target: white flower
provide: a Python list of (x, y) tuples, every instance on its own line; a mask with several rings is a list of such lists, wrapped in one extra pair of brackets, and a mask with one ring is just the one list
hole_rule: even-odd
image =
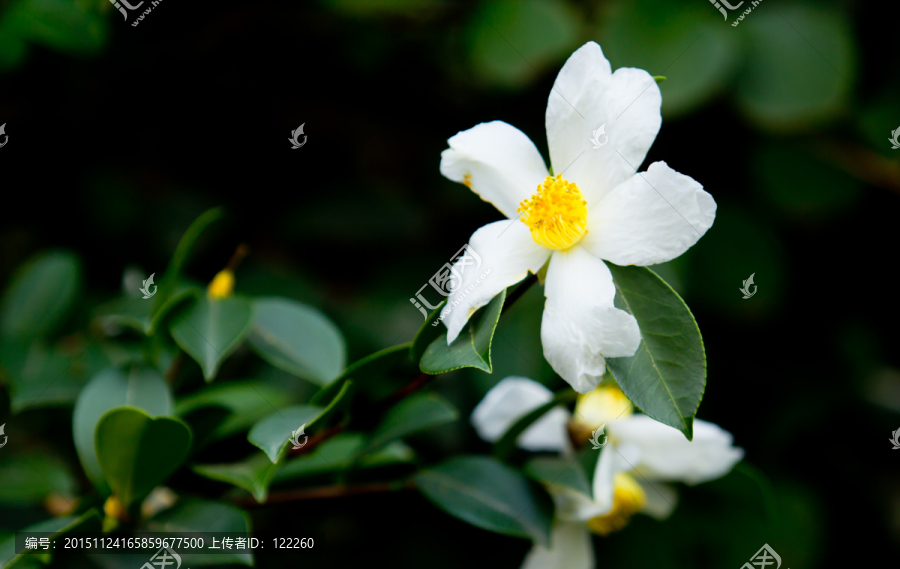
[[(605, 423), (609, 441), (599, 452), (589, 495), (552, 483), (548, 489), (554, 499), (556, 519), (552, 532), (550, 549), (535, 545), (524, 562), (523, 569), (591, 569), (595, 565), (589, 532), (605, 535), (624, 527), (633, 514), (640, 512), (662, 520), (671, 514), (677, 501), (675, 489), (661, 482), (683, 482), (692, 485), (722, 477), (743, 457), (743, 449), (732, 446), (733, 436), (713, 423), (695, 419), (693, 441), (688, 441), (680, 431), (640, 414), (634, 414), (632, 405), (617, 386), (604, 385), (585, 395), (580, 396), (573, 416), (561, 407), (555, 408), (523, 433), (517, 441), (518, 446), (530, 450), (554, 450), (572, 456), (566, 424), (571, 420), (571, 432), (587, 441), (590, 432)], [(545, 386), (526, 378), (511, 377), (503, 380), (488, 392), (473, 412), (471, 420), (480, 436), (490, 442), (496, 441), (521, 417), (552, 399), (552, 394)]]
[[(582, 394), (598, 386), (605, 369), (605, 358), (633, 356), (641, 340), (637, 322), (630, 314), (614, 307), (615, 286), (604, 260), (620, 265), (649, 265), (673, 260), (693, 245), (712, 225), (717, 204), (698, 182), (671, 169), (663, 162), (653, 162), (645, 173), (636, 174), (661, 126), (661, 94), (653, 78), (644, 70), (621, 68), (613, 73), (598, 44), (590, 42), (575, 52), (561, 69), (547, 102), (546, 125), (551, 160), (556, 177), (551, 177), (537, 149), (524, 133), (501, 121), (482, 123), (449, 139), (439, 167), (445, 177), (463, 183), (499, 209), (508, 219), (478, 228), (469, 241), (492, 272), (465, 299), (466, 310), (452, 310), (445, 320), (448, 344), (456, 339), (471, 315), (501, 291), (537, 271), (550, 259), (545, 288), (546, 301), (541, 332), (544, 354), (551, 367)], [(592, 148), (591, 134), (604, 123), (609, 143), (598, 149)], [(478, 275), (460, 270), (464, 291)]]

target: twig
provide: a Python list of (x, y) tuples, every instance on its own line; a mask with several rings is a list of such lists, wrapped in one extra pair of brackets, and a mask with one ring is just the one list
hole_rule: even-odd
[(850, 175), (871, 185), (900, 193), (900, 163), (880, 155), (865, 148), (852, 144), (830, 141), (816, 146), (819, 153), (830, 160), (838, 167)]
[(274, 504), (314, 499), (324, 499), (374, 493), (397, 491), (414, 487), (411, 482), (376, 482), (352, 486), (338, 485), (283, 491), (270, 494), (265, 503), (259, 504), (252, 496), (247, 496), (234, 500), (235, 505), (247, 508), (258, 507), (264, 507)]

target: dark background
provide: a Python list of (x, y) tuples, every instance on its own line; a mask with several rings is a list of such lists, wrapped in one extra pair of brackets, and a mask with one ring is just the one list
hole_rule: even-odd
[[(683, 295), (701, 327), (708, 356), (708, 386), (698, 416), (730, 430), (746, 452), (745, 469), (698, 488), (682, 488), (677, 513), (664, 525), (639, 516), (622, 533), (595, 542), (599, 567), (739, 567), (766, 541), (779, 552), (787, 568), (821, 567), (897, 553), (900, 542), (900, 458), (887, 441), (900, 424), (900, 362), (897, 357), (896, 232), (900, 203), (900, 155), (887, 140), (900, 123), (900, 53), (895, 14), (869, 3), (763, 1), (735, 28), (705, 0), (556, 2), (321, 1), (317, 2), (163, 2), (134, 28), (104, 0), (0, 0), (0, 120), (10, 141), (0, 152), (0, 288), (24, 260), (44, 249), (65, 248), (82, 258), (86, 283), (83, 313), (117, 293), (127, 265), (161, 273), (188, 223), (208, 207), (225, 204), (230, 219), (209, 236), (188, 271), (203, 282), (222, 268), (241, 241), (252, 251), (237, 276), (237, 292), (278, 292), (322, 308), (344, 331), (351, 360), (411, 338), (422, 321), (408, 299), (481, 225), (499, 219), (498, 211), (437, 171), (447, 138), (480, 122), (502, 119), (526, 132), (547, 157), (543, 112), (554, 77), (568, 55), (587, 40), (598, 41), (614, 67), (635, 66), (663, 76), (663, 127), (642, 168), (659, 159), (701, 182), (718, 202), (717, 222), (697, 246), (658, 271)], [(273, 559), (270, 565), (334, 566), (353, 555), (398, 567), (519, 566), (529, 543), (481, 531), (440, 512), (422, 497), (410, 492), (304, 502), (253, 510), (255, 527), (313, 535), (331, 555)], [(495, 374), (451, 372), (433, 384), (467, 415), (488, 388), (508, 374), (525, 375), (562, 388), (542, 357), (539, 340), (541, 290), (535, 287), (501, 322), (494, 348)], [(464, 419), (421, 438), (415, 448), (426, 455), (487, 451)], [(67, 421), (66, 410), (24, 412), (42, 438)], [(745, 301), (737, 289), (754, 272), (759, 294)], [(308, 143), (294, 151), (286, 139), (303, 122)], [(13, 532), (21, 523), (2, 515), (0, 531)], [(0, 396), (0, 421), (9, 414)]]

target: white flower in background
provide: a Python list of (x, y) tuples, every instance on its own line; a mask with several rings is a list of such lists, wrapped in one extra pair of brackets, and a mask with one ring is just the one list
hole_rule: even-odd
[[(645, 173), (636, 174), (659, 130), (661, 94), (652, 76), (640, 69), (622, 68), (613, 73), (598, 44), (590, 42), (576, 51), (561, 69), (547, 102), (546, 125), (551, 161), (556, 177), (550, 175), (535, 145), (524, 133), (502, 121), (482, 123), (449, 139), (440, 164), (442, 175), (467, 186), (509, 218), (477, 229), (468, 243), (479, 252), (491, 273), (467, 298), (468, 310), (452, 310), (445, 320), (448, 344), (455, 340), (471, 315), (501, 291), (537, 271), (549, 260), (541, 335), (544, 354), (551, 367), (582, 394), (597, 387), (605, 370), (605, 358), (633, 356), (641, 340), (637, 322), (630, 314), (614, 307), (615, 286), (604, 260), (620, 265), (649, 265), (677, 258), (696, 242), (713, 224), (717, 204), (698, 182), (671, 169), (663, 162), (653, 162)], [(605, 124), (608, 143), (600, 150), (591, 149), (592, 125)], [(464, 273), (462, 287), (467, 288), (476, 275)]]
[[(569, 488), (551, 484), (548, 489), (554, 500), (556, 517), (550, 550), (536, 544), (526, 558), (522, 569), (590, 569), (595, 567), (590, 532), (605, 535), (623, 528), (634, 514), (640, 512), (661, 520), (671, 515), (677, 501), (675, 489), (661, 482), (682, 482), (693, 485), (724, 476), (743, 456), (743, 450), (732, 445), (732, 435), (714, 424), (695, 419), (693, 441), (688, 441), (681, 432), (641, 414), (634, 414), (632, 404), (616, 385), (604, 385), (579, 398), (573, 416), (562, 407), (554, 408), (519, 436), (517, 445), (527, 450), (555, 450), (574, 458), (568, 434), (569, 429), (577, 440), (587, 441), (592, 431), (605, 424), (609, 443), (599, 451), (590, 496)], [(545, 386), (526, 378), (511, 377), (503, 380), (489, 391), (473, 412), (471, 420), (480, 437), (494, 443), (521, 417), (552, 399), (552, 394)]]

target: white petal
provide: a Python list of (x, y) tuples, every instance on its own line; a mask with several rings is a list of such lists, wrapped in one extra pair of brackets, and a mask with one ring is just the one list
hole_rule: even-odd
[(598, 504), (587, 495), (567, 487), (554, 484), (550, 484), (547, 489), (553, 499), (555, 515), (558, 519), (566, 521), (577, 521), (584, 522), (594, 517), (608, 513), (611, 506), (611, 501), (607, 504)]
[[(519, 419), (531, 411), (551, 401), (554, 394), (542, 384), (527, 378), (510, 376), (504, 379), (492, 388), (475, 408), (471, 416), (471, 422), (481, 438), (489, 442), (495, 442)], [(568, 411), (561, 407), (556, 407), (545, 414), (518, 437), (517, 445), (529, 451), (564, 451), (570, 447), (566, 426), (570, 417)]]
[(642, 266), (669, 261), (679, 256), (698, 241), (713, 224), (717, 205), (711, 195), (704, 191), (701, 185), (691, 178), (669, 168), (665, 162), (654, 162), (647, 172), (635, 175), (617, 187), (588, 212), (588, 232), (581, 243), (595, 255), (619, 265), (637, 265)]
[[(442, 311), (443, 322), (448, 327), (448, 344), (455, 340), (474, 311), (487, 304), (499, 292), (525, 278), (529, 272), (536, 273), (546, 261), (552, 251), (534, 242), (529, 229), (523, 222), (516, 220), (503, 220), (486, 225), (475, 232), (469, 242), (470, 247), (481, 259), (481, 265), (463, 267), (461, 284), (448, 299), (448, 303)], [(462, 263), (462, 258), (455, 266)]]
[(636, 320), (629, 314), (613, 306), (615, 291), (610, 271), (603, 262), (583, 248), (577, 246), (567, 252), (554, 252), (548, 269), (545, 288), (547, 300), (542, 320), (541, 335), (544, 354), (553, 369), (580, 393), (587, 393), (598, 385), (605, 371), (605, 357), (624, 357), (633, 355), (640, 343), (640, 333)]
[[(614, 74), (599, 45), (590, 41), (572, 54), (559, 73), (548, 100), (546, 123), (551, 160), (554, 172), (577, 184), (591, 205), (633, 174), (643, 161), (661, 126), (661, 94), (652, 76), (640, 69), (620, 68)], [(603, 145), (598, 149), (590, 140), (594, 131), (605, 125), (605, 134), (596, 138)]]
[(521, 131), (503, 121), (494, 121), (477, 125), (448, 139), (450, 147), (442, 152), (440, 170), (443, 175), (453, 181), (465, 183), (467, 175), (470, 188), (484, 200), (491, 203), (510, 219), (518, 217), (516, 210), (521, 201), (531, 196), (548, 175), (548, 171), (534, 143)]
[(557, 522), (554, 526), (551, 533), (551, 549), (547, 550), (536, 543), (525, 559), (521, 569), (595, 569), (595, 560), (591, 536), (589, 531), (584, 523), (576, 522)]
[(682, 481), (692, 485), (724, 476), (744, 455), (743, 449), (732, 446), (733, 437), (730, 433), (711, 423), (695, 419), (693, 428), (694, 438), (689, 442), (679, 430), (658, 422), (645, 415), (634, 415), (607, 425), (607, 432), (620, 444), (630, 443), (640, 448), (640, 463), (635, 465), (637, 471), (647, 479), (656, 480)]
[(646, 503), (644, 507), (641, 511), (646, 514), (660, 521), (667, 519), (674, 510), (677, 504), (678, 498), (676, 490), (669, 485), (658, 482), (651, 483), (642, 479), (639, 475), (634, 478), (644, 491), (646, 498)]

